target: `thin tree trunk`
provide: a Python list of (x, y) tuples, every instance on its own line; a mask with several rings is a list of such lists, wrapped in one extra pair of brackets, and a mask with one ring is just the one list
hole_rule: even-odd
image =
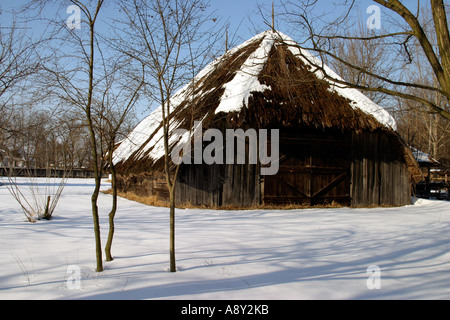
[(93, 128), (92, 121), (89, 108), (87, 113), (88, 117), (89, 128), (91, 144), (92, 154), (94, 161), (94, 173), (95, 187), (93, 193), (91, 197), (91, 205), (93, 218), (94, 230), (95, 241), (96, 255), (96, 264), (97, 262), (96, 271), (99, 272), (103, 272), (102, 252), (99, 217), (98, 208), (97, 204), (101, 185), (101, 173), (98, 167), (98, 155), (96, 145), (95, 137), (95, 133)]
[(92, 211), (93, 215), (94, 229), (95, 239), (96, 255), (96, 259), (97, 263), (96, 270), (98, 272), (103, 272), (102, 252), (100, 232), (100, 227), (98, 209), (97, 202), (99, 194), (100, 186), (100, 179), (96, 178), (95, 177), (96, 182), (96, 186), (91, 198)]
[(173, 186), (170, 191), (170, 272), (176, 272), (176, 267), (175, 248), (175, 190), (174, 186)]
[(170, 272), (176, 272), (175, 246), (175, 207), (176, 203), (175, 199), (176, 191), (175, 186), (176, 188), (176, 182), (179, 171), (180, 165), (177, 165), (174, 175), (173, 180), (170, 184), (169, 193), (170, 220)]
[(51, 197), (52, 196), (48, 196), (47, 199), (46, 205), (44, 213), (44, 219), (49, 220), (50, 220), (52, 215), (51, 214), (50, 212), (49, 214), (49, 208)]
[(103, 271), (102, 252), (99, 217), (97, 203), (101, 185), (101, 170), (98, 163), (99, 159), (97, 148), (96, 136), (95, 134), (91, 111), (94, 83), (94, 30), (95, 20), (98, 12), (103, 1), (98, 1), (97, 11), (94, 20), (90, 21), (90, 45), (89, 68), (89, 82), (88, 99), (85, 111), (87, 119), (90, 136), (91, 149), (94, 165), (95, 188), (91, 198), (91, 202), (93, 218), (95, 239), (96, 255), (97, 264), (96, 271), (101, 272)]
[(111, 184), (113, 200), (112, 201), (112, 208), (109, 214), (109, 232), (107, 242), (105, 247), (106, 261), (112, 261), (113, 259), (111, 252), (112, 244), (114, 235), (115, 227), (114, 220), (117, 209), (117, 191), (116, 176), (116, 172), (115, 167), (112, 160), (112, 152), (110, 152), (109, 159), (109, 165), (111, 173)]

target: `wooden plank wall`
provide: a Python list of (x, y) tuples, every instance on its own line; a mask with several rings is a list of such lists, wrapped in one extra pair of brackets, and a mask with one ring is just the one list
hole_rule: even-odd
[(280, 154), (279, 171), (277, 175), (265, 177), (264, 203), (271, 204), (282, 204), (323, 205), (335, 202), (350, 206), (350, 177), (351, 137), (338, 132), (328, 132), (310, 133), (301, 132), (295, 133), (289, 132), (286, 136), (282, 131), (280, 139)]
[(392, 139), (387, 133), (353, 133), (352, 138), (352, 162), (351, 169), (352, 175), (351, 188), (352, 206), (357, 207), (388, 206), (400, 206), (410, 204), (411, 200), (409, 173), (400, 150), (394, 147), (396, 145)]
[(219, 207), (223, 205), (227, 206), (248, 207), (261, 204), (261, 184), (259, 180), (259, 166), (250, 164), (240, 165), (212, 164), (214, 165), (185, 165), (181, 168), (176, 188), (176, 200), (178, 203), (191, 204), (197, 206)]
[[(350, 188), (351, 206), (356, 207), (399, 206), (410, 204), (411, 198), (411, 186), (410, 175), (401, 150), (397, 146), (394, 137), (382, 132), (374, 132), (370, 133), (352, 133), (351, 144), (351, 164), (350, 168), (351, 176)], [(176, 188), (176, 200), (178, 204), (191, 204), (195, 206), (218, 207), (248, 207), (262, 204), (264, 186), (260, 178), (260, 166), (249, 164), (238, 165), (228, 164), (215, 164), (213, 165), (183, 165), (180, 170)], [(135, 176), (121, 177), (119, 187), (120, 191), (131, 191), (142, 196), (155, 195), (160, 199), (169, 199), (165, 179), (162, 174), (158, 175), (148, 173)]]
[(137, 175), (117, 176), (117, 186), (119, 191), (126, 193), (131, 192), (137, 195), (142, 197), (155, 196), (162, 200), (169, 200), (169, 194), (166, 180), (163, 174), (157, 173), (144, 173)]

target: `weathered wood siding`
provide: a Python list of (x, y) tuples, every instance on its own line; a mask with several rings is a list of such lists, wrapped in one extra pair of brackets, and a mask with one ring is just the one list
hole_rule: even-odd
[[(176, 204), (188, 204), (196, 206), (217, 207), (227, 206), (244, 207), (266, 204), (280, 204), (299, 203), (317, 205), (335, 202), (356, 207), (397, 206), (410, 204), (411, 188), (410, 175), (401, 148), (397, 146), (396, 136), (381, 132), (338, 134), (324, 133), (320, 136), (317, 132), (293, 134), (290, 138), (282, 135), (280, 150), (280, 170), (277, 176), (260, 177), (260, 165), (247, 164), (181, 165), (176, 188)], [(161, 200), (169, 200), (165, 177), (160, 173), (125, 176), (119, 179), (119, 190), (124, 191), (131, 191), (141, 196), (155, 195)]]
[(395, 148), (396, 144), (393, 138), (384, 133), (353, 133), (352, 140), (352, 161), (351, 170), (352, 174), (351, 189), (352, 206), (357, 207), (388, 206), (398, 206), (410, 204), (411, 200), (411, 184), (408, 169), (399, 148)]
[(341, 132), (303, 132), (296, 130), (296, 132), (282, 132), (280, 139), (280, 152), (279, 171), (277, 175), (264, 177), (264, 204), (290, 204), (319, 205), (335, 203), (350, 205), (350, 163), (351, 149), (350, 136)]
[(162, 200), (169, 200), (169, 194), (165, 177), (160, 173), (143, 173), (145, 174), (133, 175), (125, 175), (127, 176), (118, 175), (117, 180), (117, 186), (119, 191), (126, 193), (131, 192), (139, 196), (144, 197), (151, 196), (155, 196)]
[(246, 207), (261, 204), (261, 184), (259, 180), (259, 166), (250, 164), (240, 165), (229, 165), (225, 164), (221, 165), (214, 164), (212, 165), (183, 165), (180, 170), (179, 177), (176, 188), (176, 200), (178, 203), (191, 204), (197, 206), (205, 205), (203, 206), (214, 207), (227, 206)]

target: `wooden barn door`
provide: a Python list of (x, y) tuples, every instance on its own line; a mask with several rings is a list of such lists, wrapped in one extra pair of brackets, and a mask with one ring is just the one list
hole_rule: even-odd
[(277, 175), (264, 177), (264, 204), (300, 204), (315, 205), (330, 204), (334, 202), (350, 206), (350, 145), (349, 138), (343, 135), (317, 134), (295, 134), (281, 131), (280, 140), (280, 160), (279, 171)]

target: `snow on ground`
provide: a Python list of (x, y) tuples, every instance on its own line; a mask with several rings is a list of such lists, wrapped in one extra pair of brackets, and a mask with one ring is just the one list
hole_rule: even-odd
[[(414, 205), (400, 208), (338, 209), (223, 211), (201, 210), (177, 210), (177, 273), (168, 272), (169, 222), (168, 209), (151, 207), (120, 199), (116, 222), (116, 233), (113, 248), (114, 261), (105, 263), (105, 272), (96, 273), (90, 197), (94, 180), (70, 179), (63, 194), (52, 221), (40, 221), (34, 224), (25, 222), (25, 217), (4, 186), (0, 186), (0, 299), (225, 299), (229, 300), (250, 299), (450, 299), (450, 201), (419, 200)], [(107, 235), (107, 212), (110, 205), (110, 196), (102, 194), (100, 200), (103, 246)], [(369, 290), (367, 283), (372, 273), (367, 273), (368, 267), (373, 265), (380, 267), (380, 289)], [(73, 280), (74, 269), (79, 271), (80, 281), (78, 287)]]

